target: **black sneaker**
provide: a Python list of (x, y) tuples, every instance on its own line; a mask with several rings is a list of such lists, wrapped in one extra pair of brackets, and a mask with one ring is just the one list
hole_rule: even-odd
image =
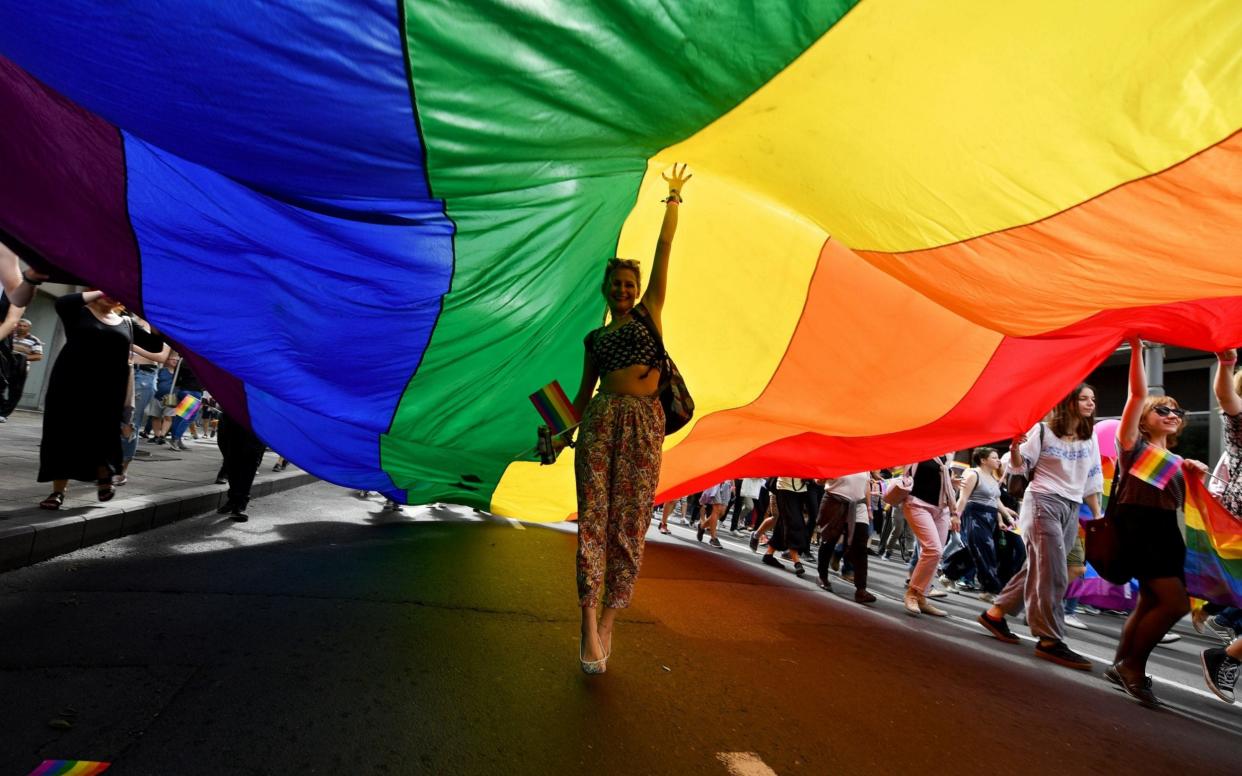
[[(1036, 656), (1072, 669), (1090, 671), (1092, 667), (1091, 661), (1073, 651), (1061, 640), (1051, 642), (1039, 642), (1035, 648)], [(1127, 692), (1134, 694), (1127, 684)]]
[(750, 535), (748, 544), (752, 552), (757, 552), (758, 548), (759, 540), (759, 535), (758, 531), (753, 531)]
[(227, 477), (217, 477), (215, 480), (215, 484), (220, 485), (227, 484)]
[(978, 621), (989, 633), (1002, 642), (1012, 644), (1016, 644), (1020, 643), (1020, 639), (1010, 629), (1004, 617), (999, 620), (992, 619), (985, 611), (978, 616)]
[(231, 515), (230, 519), (236, 522), (247, 522), (249, 518), (247, 514), (240, 510), (234, 510)]
[(804, 576), (806, 572), (804, 567), (802, 563), (799, 561), (793, 564), (794, 572), (798, 577)]
[(1239, 672), (1239, 662), (1227, 654), (1223, 648), (1211, 648), (1201, 653), (1201, 661), (1205, 680), (1208, 686), (1219, 698), (1228, 703), (1233, 703), (1235, 699), (1234, 691)]
[(784, 569), (784, 565), (772, 554), (764, 554), (761, 559), (762, 563), (769, 566), (780, 569)]
[(719, 542), (718, 538), (711, 538), (709, 542), (710, 546), (717, 549), (723, 549), (723, 545)]
[(705, 532), (704, 526), (700, 523), (696, 531), (696, 537), (699, 542), (702, 542)]
[(821, 577), (819, 580), (819, 586), (824, 590), (831, 593), (833, 589), (830, 580)]
[(857, 603), (864, 604), (869, 604), (877, 601), (877, 597), (866, 590), (855, 590), (854, 599)]

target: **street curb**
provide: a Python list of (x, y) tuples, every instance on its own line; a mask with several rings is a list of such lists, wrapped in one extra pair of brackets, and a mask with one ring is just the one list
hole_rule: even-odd
[[(67, 516), (34, 526), (0, 526), (0, 573), (30, 565), (86, 547), (144, 531), (184, 519), (212, 512), (225, 502), (228, 487), (212, 484), (189, 488), (162, 497), (148, 496), (113, 500), (107, 507), (87, 515)], [(319, 478), (307, 473), (299, 473), (254, 482), (250, 498), (255, 499), (315, 483)]]

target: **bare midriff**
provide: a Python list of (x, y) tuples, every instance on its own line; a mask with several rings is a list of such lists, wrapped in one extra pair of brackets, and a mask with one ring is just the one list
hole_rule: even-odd
[(600, 380), (600, 391), (604, 393), (640, 396), (652, 396), (659, 390), (659, 382), (661, 373), (659, 369), (640, 364), (630, 366), (610, 372)]

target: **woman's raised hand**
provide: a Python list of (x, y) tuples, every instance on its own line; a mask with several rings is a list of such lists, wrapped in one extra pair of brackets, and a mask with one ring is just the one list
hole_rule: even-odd
[(671, 175), (662, 173), (662, 178), (668, 183), (670, 195), (680, 195), (685, 183), (693, 177), (693, 173), (687, 174), (687, 166), (684, 162), (680, 166), (680, 170), (678, 164), (674, 163), (671, 171)]

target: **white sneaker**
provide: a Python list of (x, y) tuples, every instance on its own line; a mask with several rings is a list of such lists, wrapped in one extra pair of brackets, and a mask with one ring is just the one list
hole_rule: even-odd
[(1081, 630), (1089, 630), (1088, 626), (1084, 623), (1075, 615), (1071, 615), (1067, 614), (1065, 617), (1065, 624), (1070, 627)]
[(1165, 634), (1160, 640), (1159, 644), (1167, 644), (1175, 642), (1181, 640), (1181, 635), (1170, 632)]
[(949, 591), (955, 590), (955, 583), (945, 575), (940, 575), (938, 579), (940, 586)]
[(995, 602), (996, 598), (996, 595), (988, 592), (982, 592), (978, 595), (978, 599), (983, 602), (991, 604)]

